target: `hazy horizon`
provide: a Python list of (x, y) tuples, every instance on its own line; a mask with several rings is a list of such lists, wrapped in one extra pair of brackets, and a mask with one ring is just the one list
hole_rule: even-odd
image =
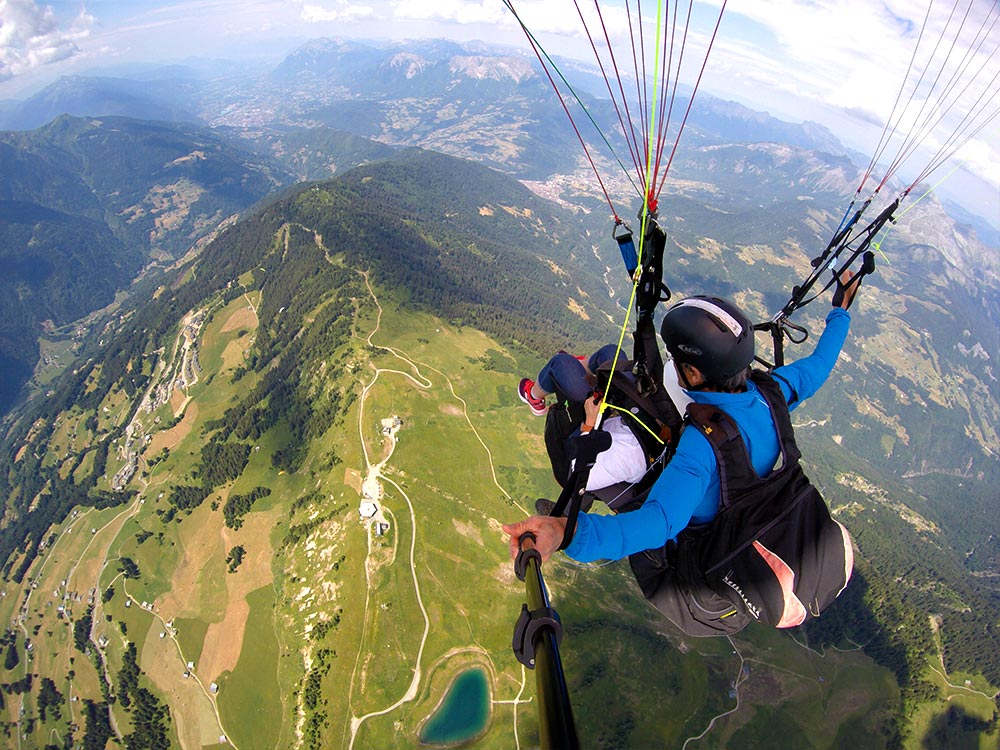
[[(942, 196), (955, 201), (1000, 229), (1000, 148), (990, 127), (997, 114), (997, 89), (991, 76), (1000, 75), (985, 34), (1000, 9), (970, 6), (961, 24), (949, 17), (948, 10), (912, 0), (887, 0), (876, 7), (858, 0), (838, 0), (818, 6), (798, 0), (727, 4), (701, 85), (703, 91), (792, 122), (814, 121), (828, 127), (847, 147), (873, 155), (896, 102), (910, 100), (909, 121), (930, 118), (921, 132), (927, 146), (899, 170), (903, 182), (917, 178), (924, 163), (953, 149), (952, 133), (963, 138), (981, 129), (930, 178)], [(307, 40), (322, 37), (394, 41), (435, 38), (508, 45), (531, 54), (523, 32), (501, 1), (444, 0), (431, 6), (414, 0), (250, 0), (137, 0), (58, 1), (8, 0), (0, 11), (0, 99), (25, 98), (61, 76), (201, 58), (275, 63)], [(594, 64), (594, 56), (574, 3), (569, 0), (536, 0), (511, 4), (547, 51)], [(688, 52), (677, 80), (693, 84), (721, 9), (719, 2), (694, 2), (689, 34), (682, 40)], [(623, 1), (601, 2), (603, 25), (613, 46), (625, 50), (631, 39)], [(642, 6), (648, 46), (663, 2)], [(949, 93), (938, 114), (932, 99), (935, 90)], [(884, 159), (909, 144), (890, 144)], [(957, 49), (945, 64), (939, 48)], [(589, 4), (583, 15), (599, 30)], [(908, 129), (899, 114), (892, 131)], [(924, 65), (929, 75), (917, 80)]]

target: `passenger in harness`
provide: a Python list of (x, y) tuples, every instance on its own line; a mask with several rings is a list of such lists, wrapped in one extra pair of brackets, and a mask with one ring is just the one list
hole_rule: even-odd
[[(573, 467), (573, 448), (577, 436), (587, 433), (596, 426), (606, 382), (599, 382), (599, 374), (611, 372), (617, 348), (613, 343), (602, 347), (589, 357), (579, 357), (560, 351), (540, 369), (536, 381), (524, 377), (518, 385), (518, 395), (536, 416), (546, 416), (545, 440), (556, 481), (563, 487)], [(602, 422), (602, 429), (611, 435), (612, 443), (609, 449), (599, 454), (588, 476), (586, 491), (593, 492), (621, 483), (634, 484), (641, 480), (649, 467), (645, 448), (621, 416), (613, 412)], [(541, 498), (535, 505), (540, 514), (548, 514), (555, 503)], [(624, 367), (628, 361), (620, 351), (617, 360)], [(552, 395), (556, 398), (550, 406), (545, 399)]]
[[(711, 528), (726, 494), (739, 495), (740, 488), (723, 485), (717, 453), (710, 429), (684, 429), (674, 454), (637, 510), (611, 516), (579, 513), (574, 530), (565, 517), (536, 516), (504, 527), (514, 555), (521, 535), (530, 532), (544, 561), (559, 549), (580, 562), (630, 557), (644, 595), (685, 631), (697, 635), (719, 634), (740, 629), (753, 617), (770, 621), (770, 614), (746, 599), (746, 593), (730, 578), (718, 584), (722, 591), (709, 592), (692, 604), (692, 589), (700, 589), (700, 583), (664, 577), (663, 570), (676, 563), (676, 542), (695, 537), (694, 530)], [(694, 403), (706, 405), (711, 412), (720, 412), (739, 428), (736, 433), (757, 477), (764, 478), (782, 473), (775, 465), (781, 457), (798, 469), (798, 458), (786, 413), (814, 394), (824, 383), (834, 367), (849, 330), (851, 302), (858, 286), (849, 283), (852, 274), (846, 270), (840, 279), (842, 291), (826, 320), (826, 327), (812, 355), (773, 371), (772, 377), (749, 377), (755, 351), (753, 324), (733, 302), (717, 297), (690, 297), (670, 307), (659, 331), (676, 367), (678, 379)], [(850, 537), (837, 525), (841, 555), (850, 558)], [(778, 614), (770, 624), (783, 627), (791, 622)], [(840, 583), (833, 597), (847, 584), (841, 559)], [(765, 380), (777, 384), (772, 388), (757, 385)], [(746, 608), (729, 603), (742, 597)], [(846, 578), (853, 560), (846, 560)], [(720, 581), (731, 572), (722, 570)]]

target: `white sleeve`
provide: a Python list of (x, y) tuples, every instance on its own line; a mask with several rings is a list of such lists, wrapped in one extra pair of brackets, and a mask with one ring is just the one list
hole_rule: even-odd
[(673, 402), (679, 414), (683, 417), (686, 412), (687, 405), (693, 401), (680, 384), (678, 380), (677, 372), (669, 352), (665, 352), (666, 357), (664, 366), (663, 381), (665, 389)]
[(645, 454), (638, 440), (620, 417), (609, 417), (603, 423), (602, 428), (612, 435), (612, 444), (609, 449), (599, 454), (590, 472), (586, 489), (597, 490), (621, 482), (636, 482), (643, 476), (647, 468)]

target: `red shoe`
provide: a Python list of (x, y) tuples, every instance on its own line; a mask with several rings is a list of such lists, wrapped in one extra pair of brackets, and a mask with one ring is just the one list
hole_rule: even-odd
[(523, 378), (520, 382), (518, 388), (518, 395), (521, 400), (528, 405), (532, 412), (536, 416), (542, 416), (546, 414), (548, 408), (545, 402), (544, 398), (537, 398), (532, 395), (532, 387), (535, 385), (533, 381), (527, 378)]

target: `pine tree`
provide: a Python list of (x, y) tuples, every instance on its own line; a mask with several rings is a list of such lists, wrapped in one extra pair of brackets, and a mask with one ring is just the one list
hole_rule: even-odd
[(12, 639), (9, 643), (5, 658), (5, 669), (8, 671), (13, 670), (19, 663), (19, 657), (15, 641), (16, 640)]

